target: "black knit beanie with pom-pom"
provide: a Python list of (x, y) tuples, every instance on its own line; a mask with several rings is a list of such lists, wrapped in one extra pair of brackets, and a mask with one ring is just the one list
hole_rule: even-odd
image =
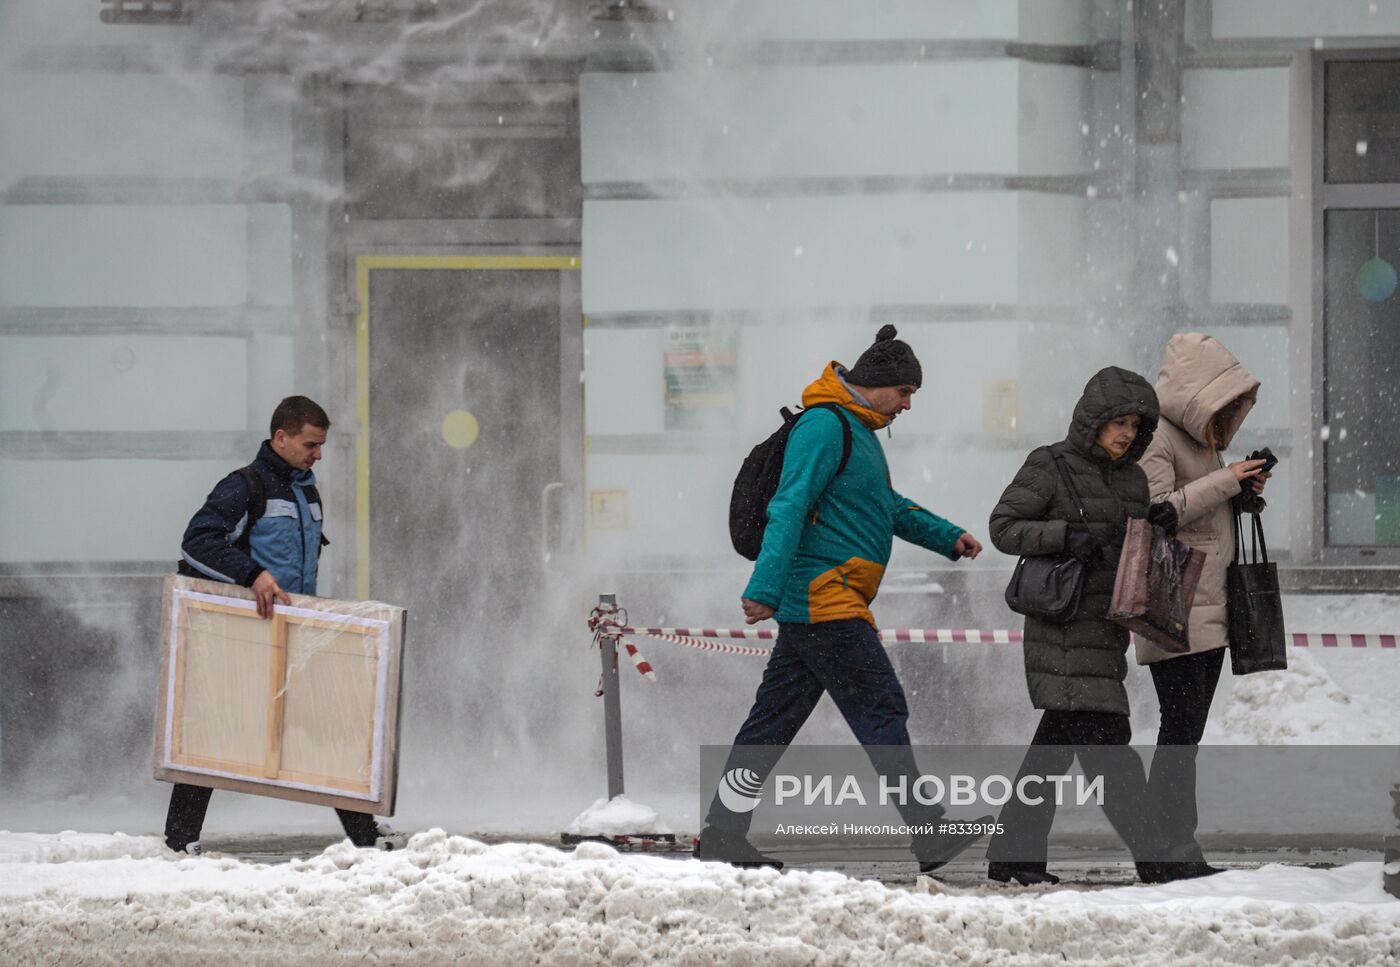
[(859, 358), (856, 364), (845, 374), (848, 382), (857, 386), (870, 388), (908, 385), (921, 386), (922, 372), (920, 364), (910, 346), (896, 337), (897, 331), (893, 325), (886, 324), (877, 332), (876, 340)]

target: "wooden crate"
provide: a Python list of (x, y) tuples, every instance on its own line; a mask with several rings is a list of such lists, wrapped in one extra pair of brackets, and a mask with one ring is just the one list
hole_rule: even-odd
[(224, 583), (173, 575), (165, 579), (161, 644), (162, 662), (156, 719), (155, 775), (157, 779), (302, 801), (387, 816), (394, 814), (397, 778), (402, 652), (407, 611), (390, 605), (291, 595), (292, 606), (277, 605), (272, 619), (259, 619), (251, 590)]

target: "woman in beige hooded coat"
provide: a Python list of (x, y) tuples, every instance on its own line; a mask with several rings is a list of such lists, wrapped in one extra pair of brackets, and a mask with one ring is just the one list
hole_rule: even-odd
[(1261, 492), (1269, 475), (1261, 470), (1264, 460), (1242, 460), (1226, 465), (1222, 456), (1255, 403), (1260, 384), (1219, 341), (1200, 332), (1173, 335), (1166, 347), (1156, 386), (1161, 409), (1159, 428), (1141, 461), (1153, 503), (1169, 503), (1178, 514), (1178, 539), (1207, 555), (1188, 621), (1189, 653), (1169, 653), (1138, 637), (1136, 659), (1150, 668), (1162, 716), (1157, 746), (1184, 747), (1155, 755), (1149, 780), (1149, 796), (1163, 811), (1171, 836), (1186, 855), (1199, 862), (1201, 855), (1196, 840), (1195, 749), (1203, 734), (1227, 646), (1226, 571), (1234, 556), (1234, 499), (1247, 491)]

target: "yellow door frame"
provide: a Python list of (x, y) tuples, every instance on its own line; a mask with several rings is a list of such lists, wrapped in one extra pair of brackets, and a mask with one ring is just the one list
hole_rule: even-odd
[(369, 598), (370, 576), (370, 386), (369, 363), (370, 290), (371, 272), (376, 269), (441, 270), (520, 270), (577, 271), (581, 269), (580, 256), (532, 256), (510, 255), (475, 256), (410, 255), (358, 255), (355, 260), (355, 279), (358, 310), (356, 325), (356, 407), (358, 422), (356, 477), (356, 595), (361, 601)]

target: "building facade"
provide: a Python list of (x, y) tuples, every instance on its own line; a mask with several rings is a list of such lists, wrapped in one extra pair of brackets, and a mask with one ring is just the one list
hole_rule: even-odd
[[(808, 0), (455, 3), (451, 1), (95, 3), (13, 5), (0, 14), (0, 118), (0, 594), (8, 627), (1, 676), (28, 683), (0, 709), (7, 760), (20, 763), (41, 743), (19, 723), (95, 703), (138, 746), (141, 701), (103, 698), (116, 662), (95, 642), (141, 640), (186, 520), (216, 479), (252, 456), (276, 400), (295, 391), (321, 400), (335, 421), (318, 477), (329, 511), (321, 593), (406, 603), (427, 643), (500, 615), (529, 617), (547, 639), (555, 615), (603, 589), (714, 621), (736, 596), (738, 566), (723, 526), (732, 472), (830, 358), (852, 361), (888, 321), (923, 357), (927, 383), (886, 444), (897, 485), (976, 532), (1028, 449), (1061, 436), (1083, 381), (1110, 362), (1151, 373), (1170, 333), (1193, 328), (1216, 334), (1264, 383), (1232, 459), (1266, 444), (1283, 459), (1269, 488), (1270, 543), (1292, 589), (1400, 590), (1400, 389), (1400, 1), (1204, 0), (1132, 5), (1110, 0), (903, 0), (867, 5)], [(905, 550), (892, 563), (896, 614), (942, 611), (948, 624), (984, 624), (1011, 563), (995, 554), (948, 572)], [(474, 699), (428, 691), (423, 702), (446, 719), (478, 715)], [(450, 660), (508, 682), (505, 662), (472, 654)], [(953, 605), (929, 589), (967, 591)]]

